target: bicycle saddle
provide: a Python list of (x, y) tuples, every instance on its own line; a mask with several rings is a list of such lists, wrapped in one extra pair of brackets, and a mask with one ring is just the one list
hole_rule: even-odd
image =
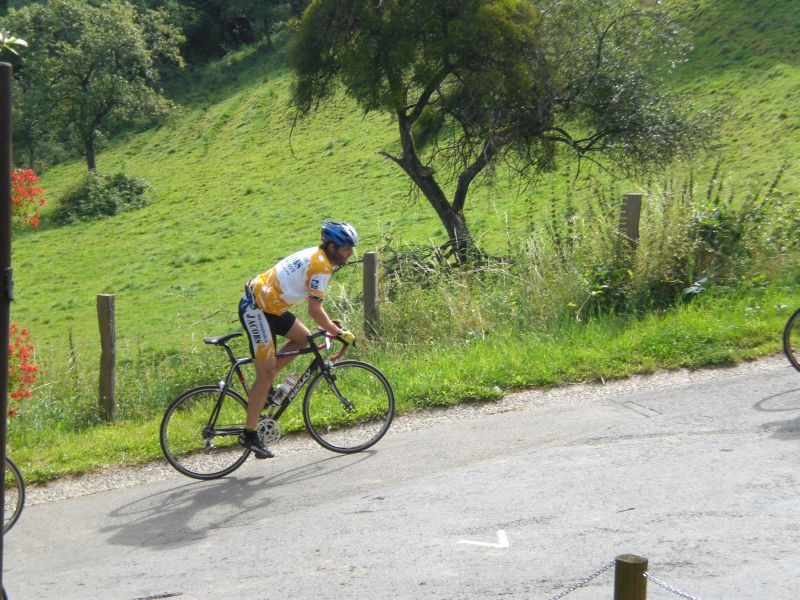
[(233, 332), (222, 336), (206, 337), (204, 338), (204, 342), (208, 344), (219, 345), (223, 344), (230, 339), (238, 337), (243, 334), (240, 332)]

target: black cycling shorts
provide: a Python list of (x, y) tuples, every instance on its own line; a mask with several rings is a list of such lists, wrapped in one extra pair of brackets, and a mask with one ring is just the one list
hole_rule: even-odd
[(275, 341), (277, 335), (285, 337), (295, 322), (296, 316), (289, 311), (276, 315), (264, 312), (254, 302), (251, 294), (246, 292), (239, 304), (239, 315), (240, 321), (248, 337), (249, 344), (252, 357), (261, 359), (274, 357), (277, 349)]

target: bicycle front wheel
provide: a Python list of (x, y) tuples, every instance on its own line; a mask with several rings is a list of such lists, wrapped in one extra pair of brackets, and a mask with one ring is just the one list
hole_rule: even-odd
[(222, 396), (219, 388), (215, 386), (202, 386), (188, 391), (174, 400), (165, 412), (160, 429), (160, 440), (163, 453), (169, 463), (181, 473), (193, 478), (206, 480), (222, 477), (234, 471), (245, 461), (251, 451), (238, 444), (238, 437), (246, 425), (247, 403), (239, 394), (229, 389)]
[(310, 383), (304, 399), (303, 410), (304, 422), (309, 433), (323, 448), (340, 453), (353, 453), (367, 449), (380, 440), (389, 428), (393, 417), (395, 405), (393, 392), (387, 379), (377, 368), (360, 361), (345, 361), (332, 365), (329, 373), (320, 372)]
[(783, 345), (785, 354), (794, 368), (800, 371), (800, 309), (797, 309), (789, 319), (785, 327), (783, 337)]
[(24, 506), (25, 496), (25, 485), (21, 474), (14, 462), (6, 456), (5, 465), (4, 502), (4, 518), (3, 533), (8, 532), (18, 519)]

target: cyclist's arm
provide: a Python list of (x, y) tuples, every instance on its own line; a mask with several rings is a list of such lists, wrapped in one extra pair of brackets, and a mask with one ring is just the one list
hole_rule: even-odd
[(338, 335), (340, 330), (339, 326), (332, 321), (323, 307), (322, 301), (323, 300), (312, 296), (307, 297), (309, 314), (317, 324), (331, 335)]

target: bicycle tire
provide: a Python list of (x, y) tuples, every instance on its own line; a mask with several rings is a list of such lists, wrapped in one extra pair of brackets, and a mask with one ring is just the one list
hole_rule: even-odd
[(797, 309), (788, 320), (784, 329), (783, 338), (783, 345), (784, 351), (788, 359), (794, 368), (800, 371), (800, 309)]
[(3, 534), (7, 533), (17, 521), (22, 511), (25, 500), (25, 487), (24, 480), (19, 470), (15, 464), (10, 458), (6, 457), (6, 467), (4, 487), (4, 515)]
[(191, 389), (176, 398), (167, 409), (162, 419), (160, 430), (161, 447), (167, 461), (179, 472), (189, 477), (206, 480), (222, 477), (236, 470), (249, 456), (250, 450), (238, 444), (238, 436), (245, 426), (247, 407), (247, 402), (235, 391), (227, 389), (217, 422), (212, 429), (207, 427), (220, 394), (218, 386), (207, 385)]
[(378, 442), (389, 429), (394, 415), (395, 401), (391, 386), (385, 376), (375, 367), (367, 363), (353, 360), (340, 362), (330, 366), (335, 386), (345, 398), (353, 404), (353, 410), (348, 410), (334, 392), (324, 373), (320, 372), (311, 381), (304, 397), (303, 416), (306, 429), (315, 441), (330, 451), (347, 454), (363, 451)]

